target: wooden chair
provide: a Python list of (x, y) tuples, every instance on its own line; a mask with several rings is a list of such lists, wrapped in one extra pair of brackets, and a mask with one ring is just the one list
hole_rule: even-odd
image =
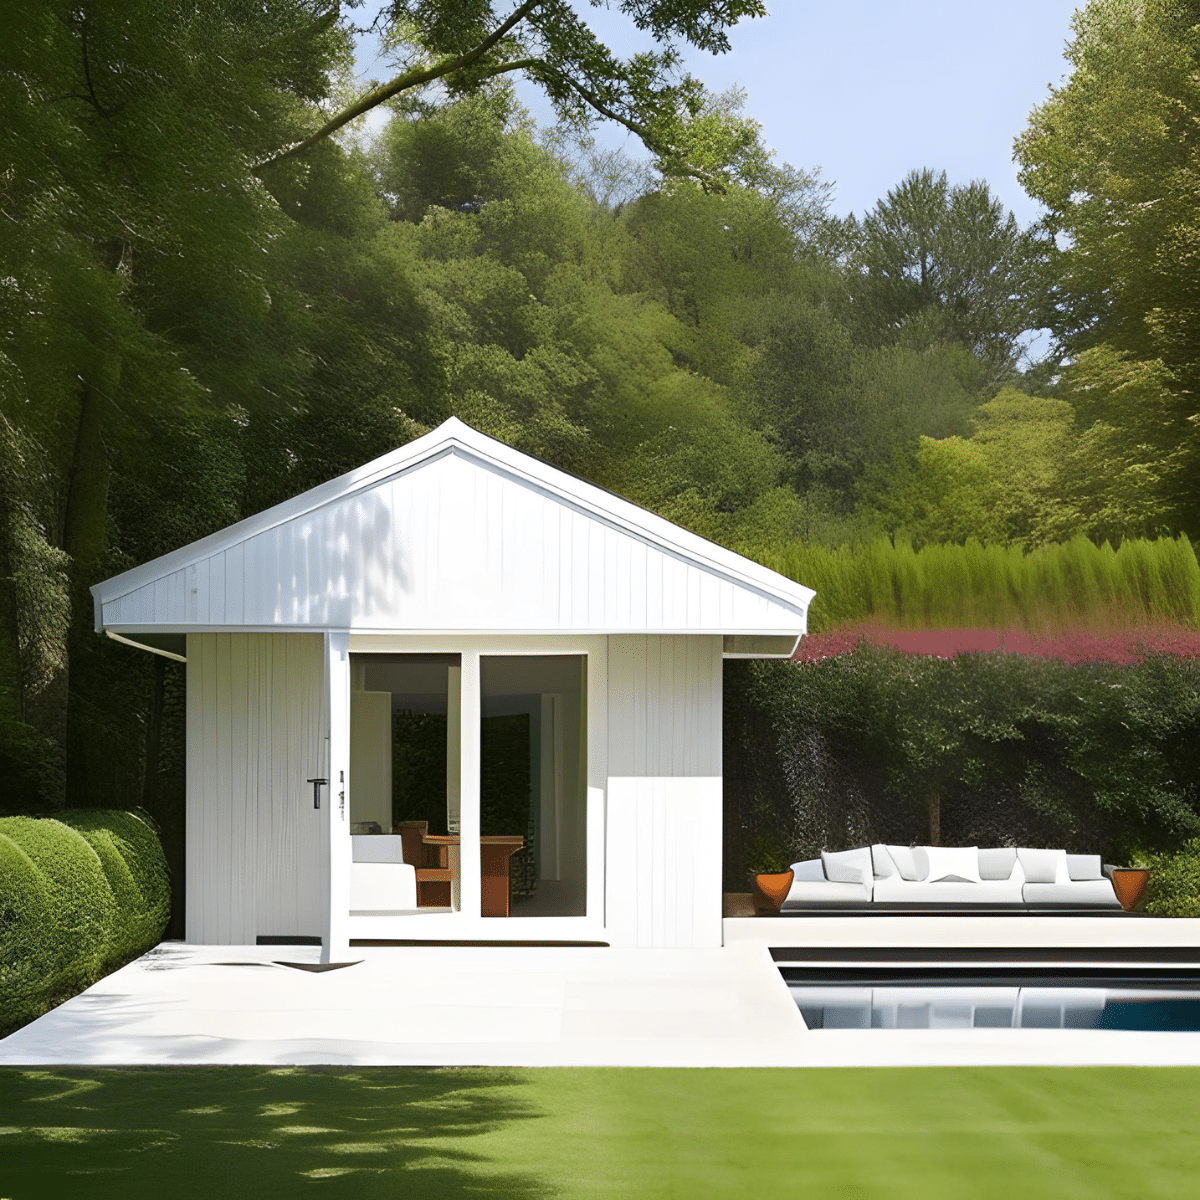
[(416, 872), (417, 907), (451, 907), (451, 872), (448, 865), (441, 862), (442, 848), (425, 845), (424, 838), (428, 831), (428, 821), (403, 821), (395, 824), (393, 831), (401, 836), (405, 862), (411, 864)]

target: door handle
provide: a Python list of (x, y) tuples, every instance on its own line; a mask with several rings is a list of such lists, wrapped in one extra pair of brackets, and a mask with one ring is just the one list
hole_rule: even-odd
[(320, 809), (320, 786), (328, 784), (328, 780), (324, 778), (311, 778), (306, 781), (313, 785), (313, 805), (314, 809)]

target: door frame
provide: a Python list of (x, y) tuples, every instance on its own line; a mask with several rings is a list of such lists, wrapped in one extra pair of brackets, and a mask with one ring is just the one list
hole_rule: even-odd
[[(608, 640), (606, 635), (393, 634), (349, 633), (349, 654), (454, 654), (461, 657), (460, 729), (460, 908), (459, 912), (384, 916), (349, 916), (349, 937), (358, 940), (580, 941), (605, 942), (605, 847), (608, 750)], [(480, 786), (480, 657), (521, 655), (584, 656), (586, 664), (586, 915), (581, 917), (527, 917), (485, 918), (480, 915), (481, 883), (479, 840)], [(340, 709), (346, 714), (345, 740), (349, 745), (349, 695)], [(345, 671), (344, 686), (349, 689), (349, 670)]]

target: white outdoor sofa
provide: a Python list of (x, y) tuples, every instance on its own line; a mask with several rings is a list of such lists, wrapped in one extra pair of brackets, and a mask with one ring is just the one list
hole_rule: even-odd
[(352, 856), (350, 879), (350, 912), (390, 912), (417, 910), (416, 868), (404, 862), (401, 836), (389, 834), (352, 834)]
[(783, 913), (818, 908), (841, 908), (866, 906), (962, 908), (996, 906), (1011, 908), (1121, 908), (1100, 855), (1076, 855), (1052, 849), (900, 846), (875, 845), (841, 852), (823, 852), (820, 858), (792, 864), (795, 879), (782, 906)]

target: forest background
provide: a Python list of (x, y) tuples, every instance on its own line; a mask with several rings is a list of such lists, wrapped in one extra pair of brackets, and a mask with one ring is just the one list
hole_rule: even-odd
[[(916, 168), (861, 217), (835, 218), (820, 173), (776, 162), (737, 91), (714, 95), (678, 71), (679, 45), (722, 51), (728, 25), (762, 14), (757, 1), (628, 0), (617, 7), (657, 39), (658, 54), (620, 61), (561, 0), (494, 8), (484, 0), (395, 0), (381, 26), (400, 85), (368, 98), (389, 120), (369, 129), (353, 103), (353, 8), (332, 0), (46, 3), (10, 12), (0, 63), (0, 811), (144, 806), (158, 819), (175, 862), (182, 846), (183, 667), (95, 636), (88, 586), (348, 471), (452, 415), (818, 588), (814, 630), (862, 618), (929, 624), (929, 610), (898, 611), (896, 587), (825, 587), (847, 574), (940, 562), (925, 590), (964, 599), (935, 617), (952, 624), (1017, 563), (1071, 561), (1158, 563), (1176, 593), (1110, 587), (1074, 597), (1076, 621), (1198, 618), (1194, 548), (1200, 529), (1200, 6), (1187, 0), (1093, 0), (1076, 15), (1065, 80), (1014, 134), (1022, 182), (1046, 217), (1023, 229), (985, 184)], [(648, 162), (599, 149), (588, 132), (597, 119), (618, 120), (649, 148)], [(552, 101), (558, 123), (537, 128), (515, 99), (514, 76), (531, 79)], [(1041, 611), (1029, 596), (991, 619), (1043, 631), (1062, 605)], [(1034, 330), (1050, 330), (1039, 362), (1024, 355)]]

